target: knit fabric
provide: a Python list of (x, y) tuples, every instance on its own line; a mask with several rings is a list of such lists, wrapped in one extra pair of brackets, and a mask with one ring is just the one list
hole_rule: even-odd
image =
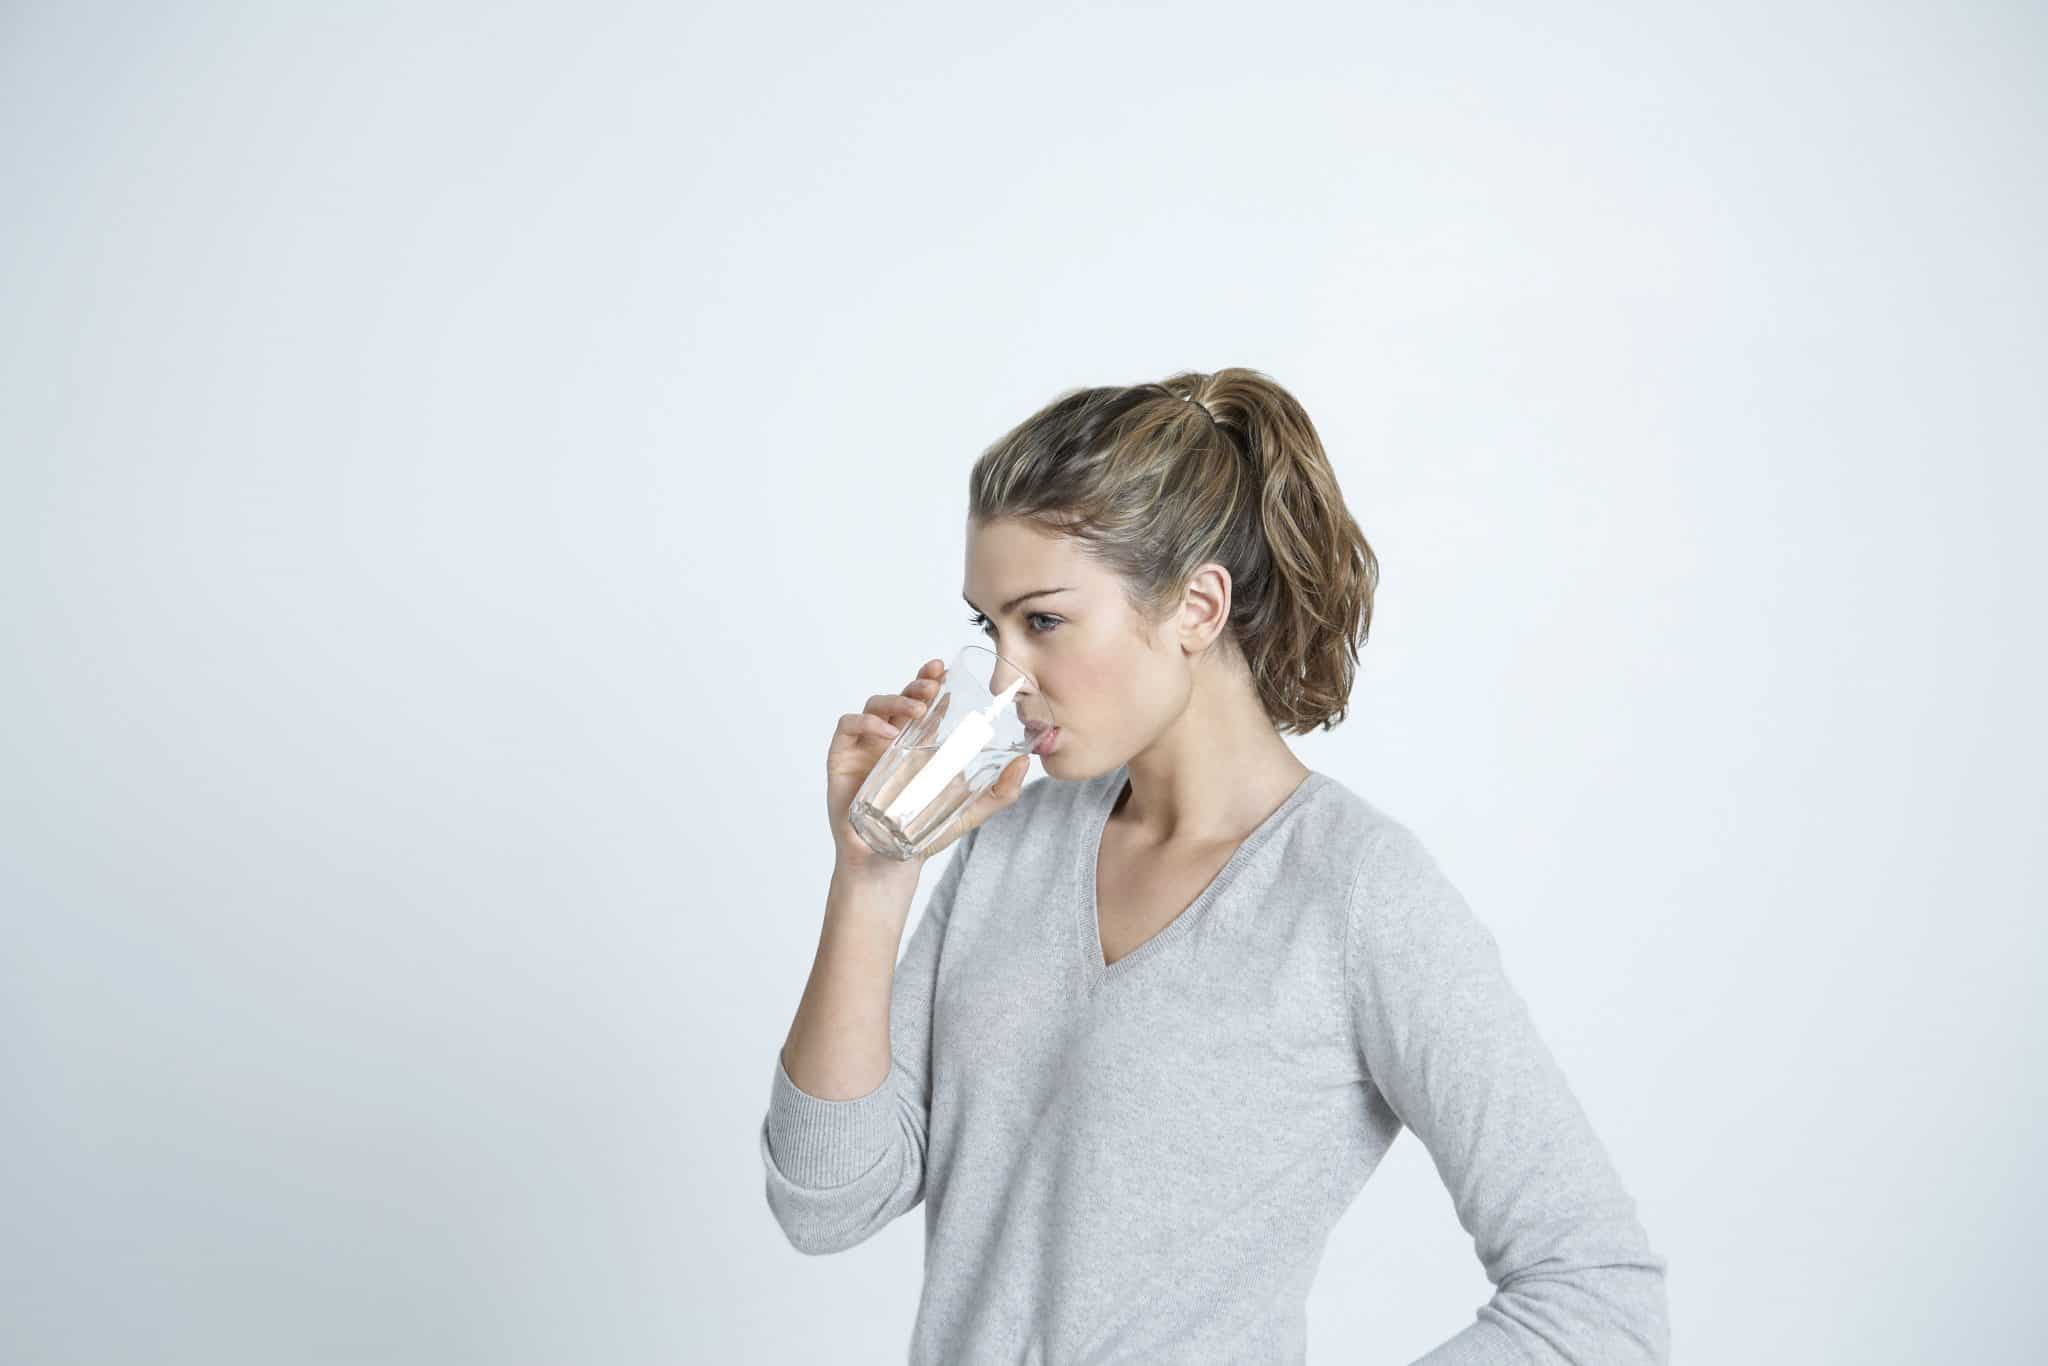
[[(1495, 1291), (1471, 1322), (1418, 1360), (1431, 1366), (1668, 1362), (1665, 1270), (1607, 1153), (1503, 969), (1496, 942), (1413, 832), (1335, 779), (1313, 770), (1174, 921), (1111, 965), (1104, 965), (1096, 912), (1095, 869), (1104, 825), (1129, 776), (1122, 766), (1093, 780), (1042, 780), (954, 846), (900, 957), (891, 990), (891, 1071), (867, 1097), (826, 1101), (796, 1088), (777, 1055), (760, 1143), (769, 1207), (796, 1249), (818, 1255), (853, 1247), (922, 1202), (927, 1255), (908, 1359), (911, 1364), (1303, 1363), (1307, 1299), (1329, 1232), (1405, 1126), (1425, 1145)], [(1385, 1360), (1364, 1349), (1331, 1354), (1347, 1361)]]

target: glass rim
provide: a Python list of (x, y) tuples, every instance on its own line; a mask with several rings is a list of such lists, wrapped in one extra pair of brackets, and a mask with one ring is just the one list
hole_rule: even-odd
[(1039, 687), (1036, 677), (1015, 662), (1002, 655), (989, 645), (973, 642), (969, 642), (960, 646), (956, 654), (968, 651), (979, 651), (1008, 666), (1029, 682), (1035, 692)]
[[(1021, 698), (1013, 701), (1017, 717), (1027, 725), (1039, 724), (1056, 728), (1060, 723), (1057, 713), (1034, 676), (987, 644), (976, 642), (967, 642), (960, 645), (948, 665), (949, 672), (954, 661), (971, 651), (988, 657), (1013, 670), (1027, 685)], [(1030, 698), (1028, 704), (1022, 698)]]

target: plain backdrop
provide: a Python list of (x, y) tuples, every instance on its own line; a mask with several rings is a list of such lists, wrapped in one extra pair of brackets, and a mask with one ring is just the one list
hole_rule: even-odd
[[(922, 1208), (844, 1255), (800, 1256), (767, 1210), (756, 1140), (776, 1054), (810, 969), (831, 861), (821, 763), (835, 719), (973, 634), (960, 601), (967, 468), (982, 448), (1063, 389), (1246, 364), (1307, 405), (1384, 574), (1349, 719), (1296, 751), (1416, 829), (1482, 918), (1667, 1257), (1678, 1362), (2038, 1361), (2044, 950), (2043, 506), (2048, 25), (2033, 5), (1737, 3), (1707, 5), (966, 7), (10, 3), (0, 20), (0, 1359), (26, 1364), (900, 1362), (921, 1288)], [(1468, 1323), (1491, 1289), (1423, 1148), (1407, 1134), (1335, 1230), (1309, 1305), (1312, 1361), (1404, 1363)]]

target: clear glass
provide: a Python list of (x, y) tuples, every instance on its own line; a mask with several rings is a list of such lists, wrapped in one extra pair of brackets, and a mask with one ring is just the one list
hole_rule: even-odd
[(902, 862), (920, 858), (943, 837), (962, 810), (989, 788), (1017, 755), (1036, 752), (1057, 730), (1050, 708), (1029, 675), (985, 646), (969, 644), (957, 650), (926, 710), (896, 736), (856, 793), (849, 810), (848, 823), (876, 853)]

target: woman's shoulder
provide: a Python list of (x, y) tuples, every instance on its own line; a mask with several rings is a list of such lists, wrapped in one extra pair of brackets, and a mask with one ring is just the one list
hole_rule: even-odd
[(1301, 826), (1323, 846), (1347, 858), (1355, 870), (1393, 835), (1408, 831), (1405, 825), (1384, 808), (1338, 776), (1314, 769), (1309, 780), (1317, 785), (1313, 800), (1302, 814)]
[(1296, 833), (1303, 861), (1320, 865), (1324, 884), (1333, 884), (1347, 915), (1358, 919), (1388, 918), (1390, 903), (1396, 923), (1423, 910), (1471, 914), (1433, 850), (1411, 823), (1334, 775), (1324, 774), (1315, 800), (1303, 814)]
[(1341, 784), (1324, 805), (1324, 817), (1338, 826), (1350, 860), (1343, 903), (1353, 942), (1375, 944), (1379, 953), (1418, 952), (1427, 957), (1478, 942), (1492, 944), (1492, 931), (1471, 906), (1437, 854), (1410, 822)]

